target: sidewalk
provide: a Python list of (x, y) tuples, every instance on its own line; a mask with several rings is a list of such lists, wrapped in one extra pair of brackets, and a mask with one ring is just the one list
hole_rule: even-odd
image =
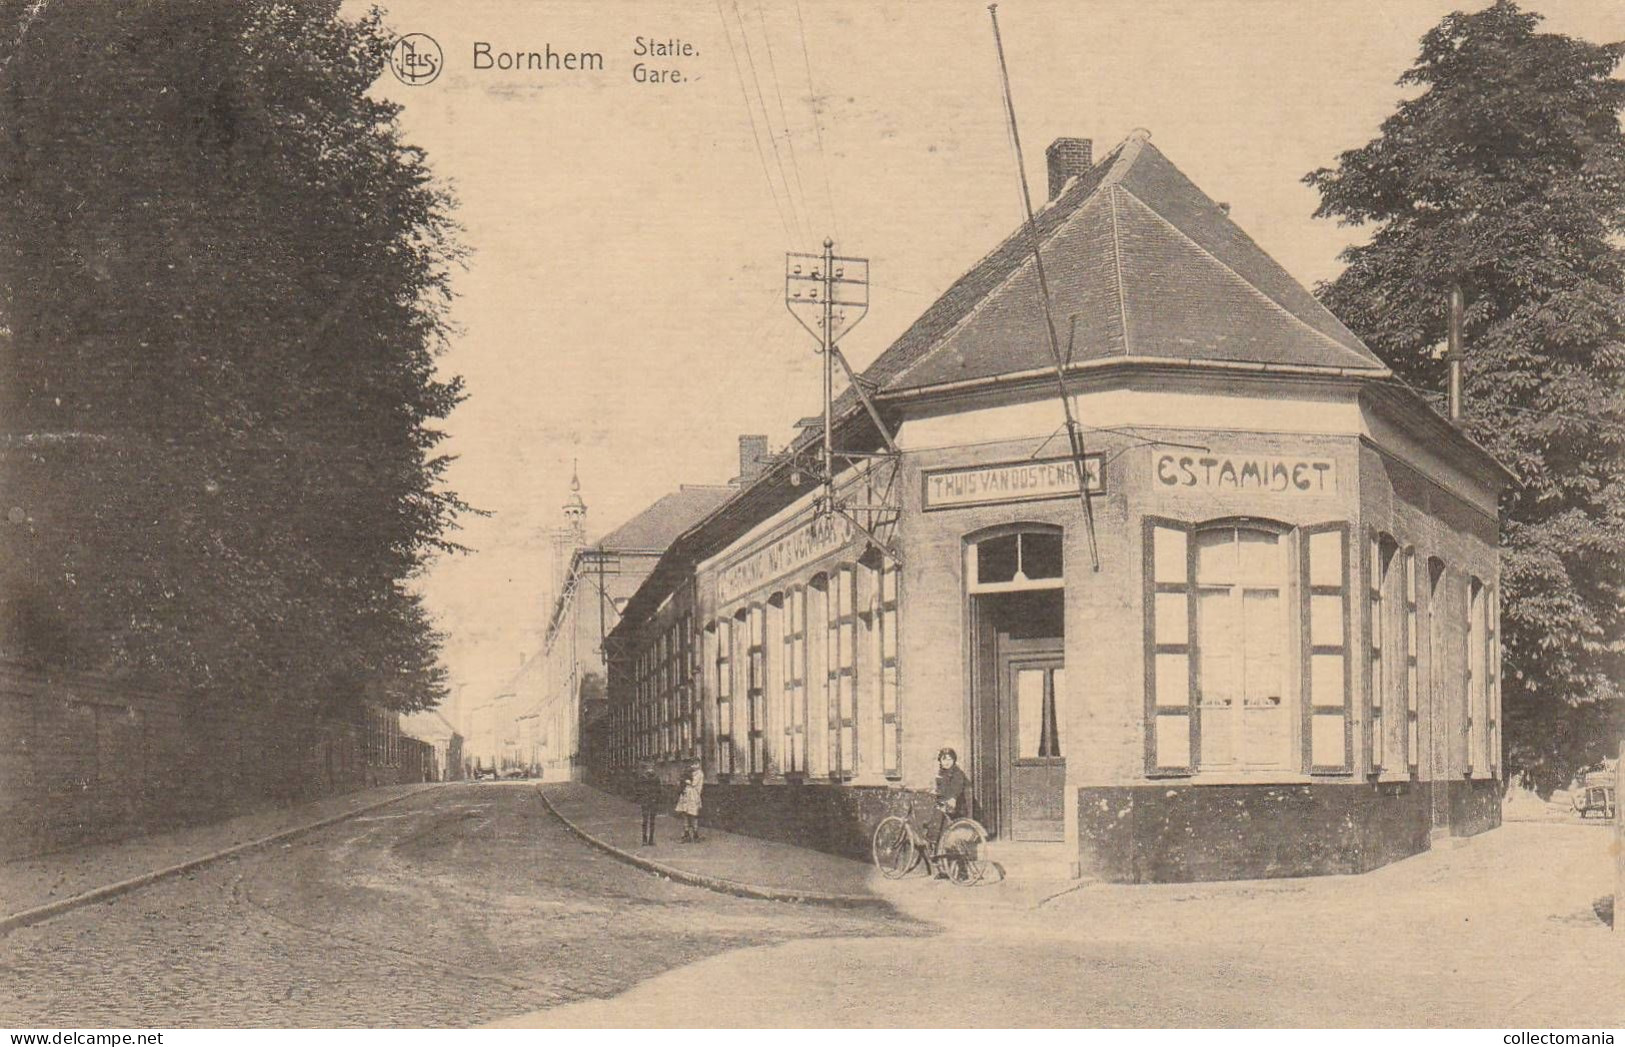
[(702, 843), (681, 843), (681, 820), (664, 810), (657, 822), (655, 847), (641, 847), (641, 814), (636, 804), (578, 782), (537, 786), (542, 799), (573, 832), (623, 860), (683, 882), (743, 896), (838, 905), (887, 905), (878, 890), (879, 875), (872, 866), (811, 849), (705, 828)]
[(39, 911), (48, 906), (76, 907), (217, 858), (234, 849), (271, 841), (389, 804), (438, 785), (410, 784), (375, 788), (330, 797), (300, 805), (257, 812), (223, 821), (118, 841), (80, 847), (35, 858), (0, 864), (0, 934), (45, 915)]

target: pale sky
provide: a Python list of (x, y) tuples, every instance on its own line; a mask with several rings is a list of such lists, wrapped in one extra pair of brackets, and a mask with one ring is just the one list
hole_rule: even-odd
[[(871, 314), (842, 344), (855, 366), (867, 364), (945, 289), (1016, 226), (1022, 216), (986, 2), (824, 2), (780, 0), (608, 3), (601, 0), (392, 0), (384, 3), (393, 29), (435, 37), (446, 63), (438, 81), (409, 88), (386, 74), (375, 90), (404, 104), (402, 129), (457, 191), (471, 262), (456, 278), (458, 335), (441, 366), (465, 378), (469, 399), (449, 418), (450, 487), (494, 516), (469, 520), (458, 538), (477, 552), (437, 562), (422, 584), (449, 640), (445, 659), (469, 703), (494, 694), (535, 646), (551, 597), (547, 529), (557, 524), (576, 457), (592, 534), (609, 530), (680, 483), (723, 483), (735, 473), (738, 433), (763, 432), (780, 448), (796, 419), (818, 409), (820, 371), (811, 340), (782, 307), (783, 251), (815, 249), (830, 234), (841, 253), (871, 258)], [(1098, 158), (1137, 127), (1306, 286), (1338, 272), (1337, 252), (1358, 233), (1310, 218), (1317, 201), (1301, 176), (1372, 138), (1401, 95), (1394, 81), (1415, 59), (1421, 34), (1459, 4), (1438, 0), (1201, 0), (1004, 0), (998, 11), (1034, 199), (1045, 195), (1043, 148), (1062, 134), (1093, 138)], [(1625, 40), (1625, 5), (1611, 0), (1530, 0), (1548, 29), (1600, 41)], [(600, 52), (602, 71), (475, 70), (475, 43), (497, 52)], [(689, 42), (693, 57), (644, 61), (682, 72), (684, 83), (650, 85), (633, 80), (635, 37)]]

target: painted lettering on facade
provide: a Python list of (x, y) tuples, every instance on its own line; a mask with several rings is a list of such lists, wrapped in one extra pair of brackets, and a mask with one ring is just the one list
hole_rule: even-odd
[[(1059, 458), (925, 473), (924, 509), (932, 509), (1059, 498), (1078, 495), (1077, 464), (1070, 458)], [(1100, 493), (1104, 490), (1100, 456), (1086, 456), (1085, 463), (1090, 493)]]
[(1337, 492), (1336, 462), (1332, 459), (1285, 456), (1184, 453), (1154, 453), (1153, 458), (1153, 476), (1158, 487), (1183, 491), (1228, 491), (1299, 496), (1331, 495)]
[(725, 604), (759, 587), (776, 580), (848, 544), (853, 538), (854, 528), (850, 519), (838, 513), (810, 519), (767, 545), (722, 569), (718, 576), (718, 600)]

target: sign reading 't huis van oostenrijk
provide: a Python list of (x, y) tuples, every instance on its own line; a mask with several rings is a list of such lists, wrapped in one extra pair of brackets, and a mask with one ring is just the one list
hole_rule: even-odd
[(1194, 452), (1158, 452), (1152, 454), (1152, 474), (1156, 487), (1176, 492), (1246, 492), (1292, 496), (1334, 495), (1337, 490), (1336, 462), (1330, 458)]
[(838, 513), (816, 516), (722, 569), (718, 577), (718, 601), (726, 603), (760, 586), (777, 579), (849, 543), (855, 534), (851, 519)]
[[(924, 508), (928, 510), (998, 503), (1027, 501), (1078, 496), (1077, 468), (1073, 459), (1068, 457), (932, 471), (924, 475)], [(1100, 494), (1103, 490), (1100, 455), (1090, 455), (1085, 458), (1089, 492)]]

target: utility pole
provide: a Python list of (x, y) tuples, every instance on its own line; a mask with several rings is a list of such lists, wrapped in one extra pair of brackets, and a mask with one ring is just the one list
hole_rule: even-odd
[[(818, 341), (823, 363), (823, 432), (820, 456), (822, 491), (817, 512), (822, 516), (834, 510), (835, 452), (833, 438), (834, 367), (838, 359), (845, 368), (844, 358), (839, 358), (838, 341), (865, 317), (868, 307), (868, 259), (835, 255), (833, 239), (825, 238), (821, 255), (791, 252), (786, 255), (786, 305), (791, 314)], [(854, 379), (852, 385), (874, 414), (866, 394)]]
[(824, 480), (823, 511), (834, 505), (832, 411), (833, 389), (833, 311), (834, 307), (833, 278), (833, 239), (826, 237), (824, 244), (823, 267), (823, 295), (822, 346), (824, 395), (823, 400), (823, 428), (822, 473)]
[(1077, 474), (1079, 496), (1085, 517), (1087, 537), (1093, 570), (1100, 571), (1100, 563), (1092, 505), (1090, 498), (1088, 470), (1081, 429), (1075, 418), (1065, 379), (1065, 365), (1051, 308), (1051, 298), (1029, 191), (1006, 63), (994, 3), (988, 6), (994, 35), (1010, 131), (1015, 152), (1028, 233), (1040, 289), (1046, 328), (1072, 456)]

